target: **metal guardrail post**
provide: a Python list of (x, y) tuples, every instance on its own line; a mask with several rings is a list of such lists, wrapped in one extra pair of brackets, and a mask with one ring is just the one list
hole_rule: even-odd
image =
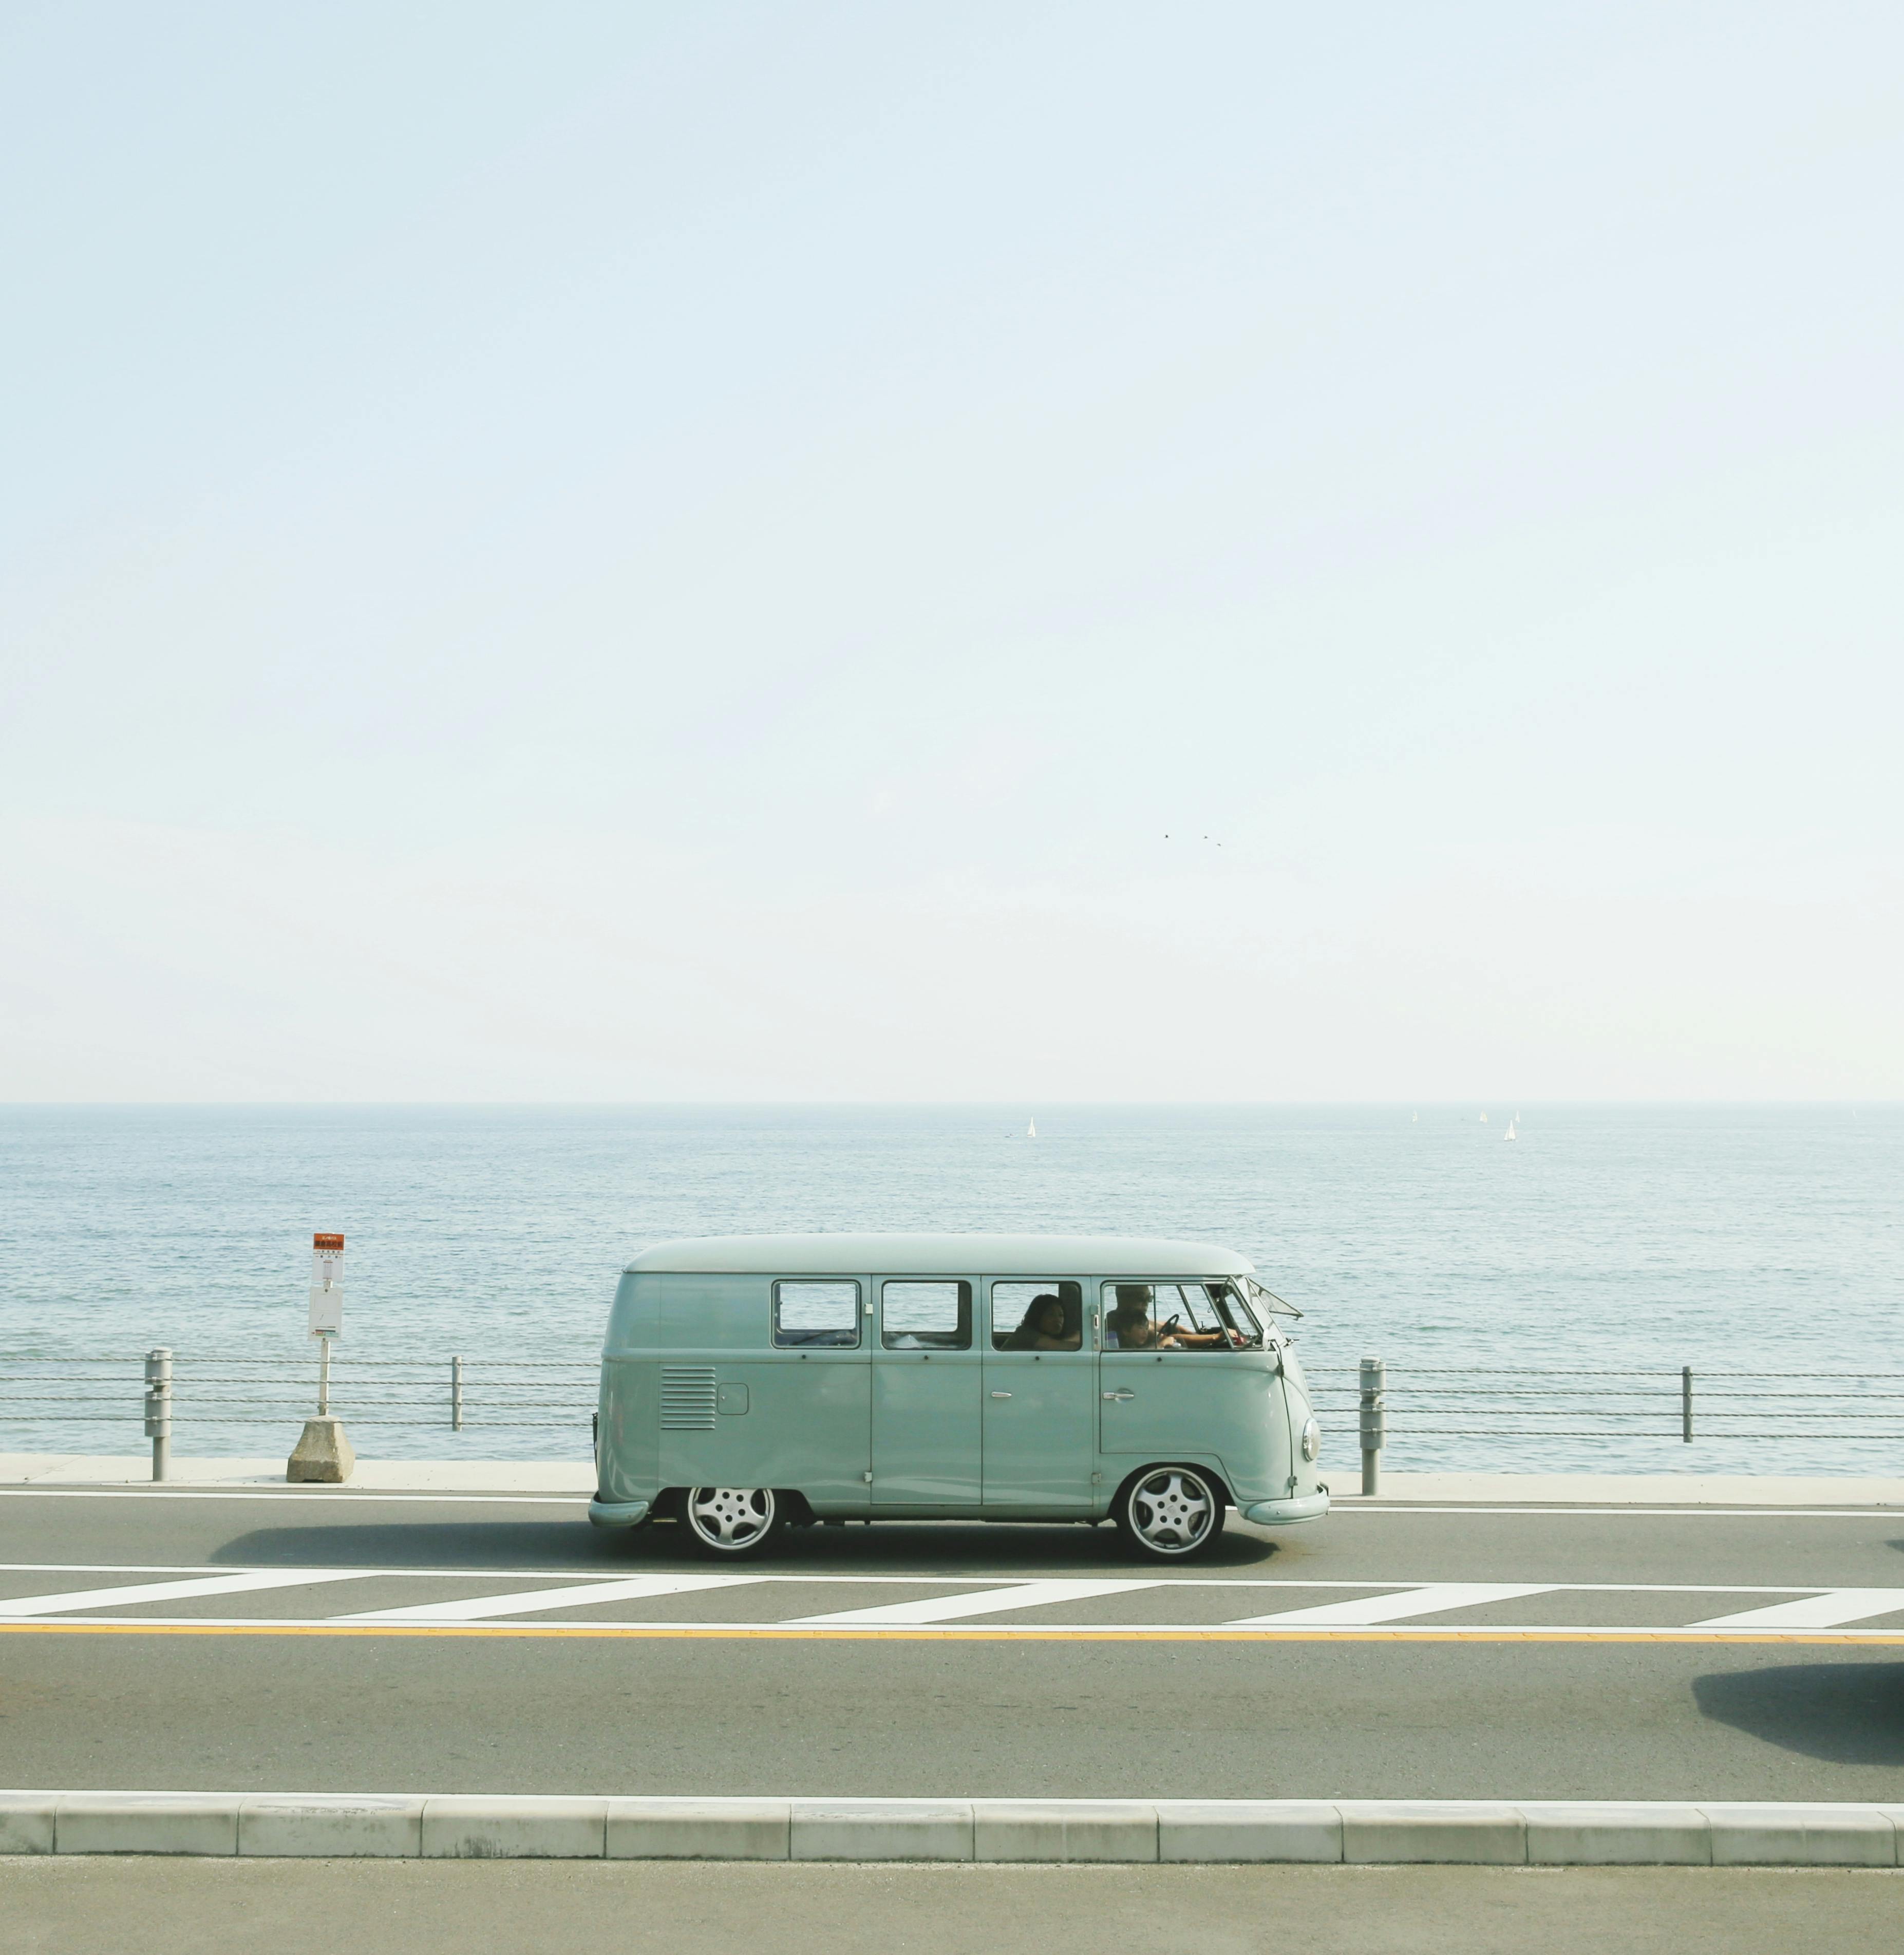
[(461, 1431), (463, 1427), (463, 1358), (458, 1354), (451, 1358), (452, 1390), (451, 1393), (452, 1423), (453, 1430)]
[(1694, 1431), (1692, 1370), (1688, 1365), (1682, 1368), (1682, 1442), (1688, 1444), (1693, 1442)]
[(1379, 1358), (1364, 1358), (1361, 1361), (1359, 1421), (1361, 1459), (1361, 1493), (1366, 1497), (1379, 1492), (1380, 1454), (1386, 1437), (1385, 1362)]
[(172, 1394), (172, 1352), (169, 1348), (157, 1347), (149, 1350), (146, 1358), (145, 1432), (152, 1441), (152, 1478), (156, 1483), (168, 1480), (170, 1466)]

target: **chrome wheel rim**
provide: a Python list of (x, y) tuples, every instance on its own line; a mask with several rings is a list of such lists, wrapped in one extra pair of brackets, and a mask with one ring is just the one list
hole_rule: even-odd
[(772, 1490), (703, 1488), (691, 1490), (688, 1506), (688, 1522), (698, 1537), (710, 1546), (725, 1552), (741, 1551), (757, 1543), (773, 1525), (776, 1503)]
[(1128, 1503), (1131, 1531), (1147, 1550), (1163, 1556), (1188, 1554), (1208, 1538), (1216, 1511), (1213, 1491), (1198, 1475), (1184, 1469), (1166, 1469), (1145, 1475), (1133, 1489)]

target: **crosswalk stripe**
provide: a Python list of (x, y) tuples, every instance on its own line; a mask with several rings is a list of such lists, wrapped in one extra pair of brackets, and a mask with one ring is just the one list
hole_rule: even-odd
[(1262, 1616), (1228, 1620), (1229, 1626), (1301, 1624), (1369, 1626), (1405, 1620), (1414, 1617), (1555, 1591), (1557, 1585), (1522, 1585), (1447, 1582)]
[(0, 1619), (97, 1610), (132, 1604), (156, 1602), (333, 1582), (364, 1579), (364, 1570), (328, 1571), (301, 1569), (229, 1574), (14, 1598), (0, 1598)]
[(1904, 1588), (1846, 1588), (1710, 1619), (1692, 1626), (1697, 1627), (1827, 1627), (1856, 1622), (1892, 1612), (1904, 1612)]
[(335, 1620), (349, 1622), (458, 1622), (505, 1617), (590, 1604), (749, 1585), (758, 1578), (735, 1575), (658, 1575), (590, 1582), (552, 1588), (485, 1596), (352, 1613)]
[[(345, 1594), (293, 1601), (297, 1620), (351, 1626), (501, 1626), (579, 1610), (599, 1626), (605, 1616), (642, 1617), (647, 1599), (707, 1593), (700, 1629), (772, 1627), (906, 1631), (1037, 1610), (1048, 1619), (1034, 1627), (1089, 1632), (1122, 1620), (1134, 1631), (1169, 1628), (1189, 1633), (1195, 1622), (1144, 1623), (1134, 1611), (1065, 1607), (1175, 1585), (1202, 1599), (1191, 1617), (1210, 1610), (1212, 1629), (1349, 1632), (1438, 1617), (1525, 1597), (1581, 1591), (1603, 1598), (1626, 1594), (1650, 1620), (1646, 1634), (1800, 1635), (1843, 1628), (1846, 1634), (1876, 1638), (1889, 1632), (1859, 1626), (1890, 1616), (1904, 1623), (1904, 1586), (1821, 1589), (1757, 1585), (1426, 1582), (1351, 1584), (1339, 1579), (1309, 1582), (1187, 1577), (1039, 1579), (974, 1572), (911, 1576), (747, 1571), (590, 1576), (552, 1569), (283, 1568), (266, 1569), (21, 1563), (0, 1568), (0, 1579), (90, 1579), (109, 1585), (0, 1598), (0, 1622), (23, 1628), (61, 1617), (106, 1617), (137, 1610), (131, 1623), (171, 1619), (171, 1603), (231, 1597), (217, 1620), (238, 1620), (246, 1593), (378, 1579), (426, 1596), (454, 1586), (482, 1593), (331, 1616), (348, 1604)], [(904, 1583), (918, 1599), (810, 1614), (790, 1614), (862, 1582), (875, 1596)], [(1222, 1617), (1221, 1607), (1248, 1603), (1295, 1604), (1240, 1617)], [(723, 1603), (721, 1591), (743, 1585), (765, 1591), (757, 1601)], [(1692, 1607), (1732, 1603), (1731, 1612), (1696, 1621), (1686, 1620)], [(291, 1618), (252, 1615), (260, 1629)], [(1484, 1629), (1471, 1620), (1443, 1629)], [(1506, 1623), (1509, 1612), (1492, 1610), (1496, 1623)], [(1607, 1634), (1629, 1632), (1607, 1623)]]
[(794, 1618), (799, 1624), (928, 1624), (980, 1615), (1144, 1590), (1162, 1585), (1151, 1580), (1113, 1580), (1053, 1579), (1018, 1583), (1007, 1588)]

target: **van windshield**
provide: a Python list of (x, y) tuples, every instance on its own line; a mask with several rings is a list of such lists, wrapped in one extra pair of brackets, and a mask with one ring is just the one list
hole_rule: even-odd
[(1220, 1281), (1150, 1283), (1116, 1282), (1103, 1285), (1105, 1349), (1183, 1352), (1261, 1349), (1262, 1328), (1235, 1284)]

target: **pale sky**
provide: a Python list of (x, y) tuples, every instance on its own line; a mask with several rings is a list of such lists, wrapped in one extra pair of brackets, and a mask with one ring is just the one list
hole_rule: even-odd
[(0, 20), (0, 1100), (1795, 1099), (1904, 1095), (1899, 727), (1904, 723), (1904, 8), (1890, 5), (8, 5)]

